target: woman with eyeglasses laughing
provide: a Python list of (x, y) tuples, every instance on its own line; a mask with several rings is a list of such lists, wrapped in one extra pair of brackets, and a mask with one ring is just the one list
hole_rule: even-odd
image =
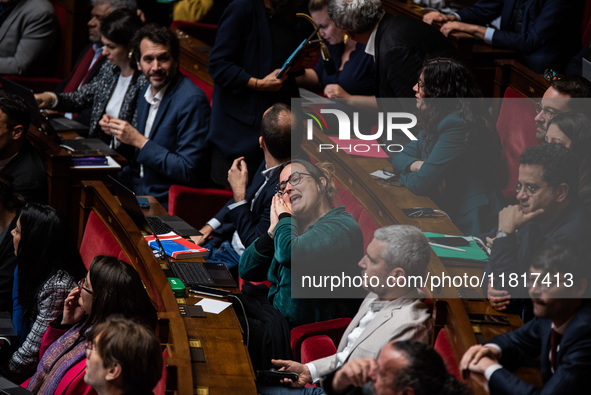
[[(357, 263), (363, 255), (363, 236), (359, 226), (343, 206), (332, 208), (332, 199), (336, 191), (327, 165), (321, 164), (317, 166), (302, 160), (292, 160), (281, 171), (278, 192), (274, 197), (271, 206), (271, 222), (268, 234), (263, 235), (247, 248), (241, 257), (239, 271), (241, 278), (253, 281), (269, 280), (271, 284), (268, 294), (268, 300), (284, 316), (291, 327), (307, 323), (347, 316), (356, 312), (357, 305), (329, 299), (308, 299), (292, 298), (292, 269), (300, 270), (302, 266), (316, 268), (336, 269), (340, 272), (359, 274)], [(349, 297), (355, 296), (349, 292)]]

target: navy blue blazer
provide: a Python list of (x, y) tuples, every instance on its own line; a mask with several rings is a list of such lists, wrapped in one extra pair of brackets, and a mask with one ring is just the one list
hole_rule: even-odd
[(531, 394), (574, 395), (588, 392), (588, 376), (591, 369), (591, 302), (585, 300), (567, 327), (561, 341), (557, 354), (557, 370), (552, 374), (549, 360), (551, 320), (536, 318), (514, 331), (495, 337), (491, 342), (500, 346), (502, 350), (501, 362), (529, 359), (540, 357), (540, 364), (542, 379), (544, 384), (543, 388), (536, 388), (516, 377), (506, 369), (499, 369), (492, 374), (489, 382), (490, 394), (511, 394), (520, 395)]
[(253, 180), (246, 190), (246, 199), (247, 203), (230, 210), (228, 206), (234, 203), (234, 199), (232, 199), (218, 212), (214, 218), (218, 220), (221, 224), (220, 228), (216, 229), (213, 235), (212, 245), (216, 246), (220, 245), (223, 241), (231, 240), (234, 231), (237, 231), (244, 246), (247, 247), (257, 238), (269, 230), (270, 222), (270, 207), (279, 179), (280, 172), (278, 167), (270, 173), (269, 180), (255, 201), (253, 206), (252, 203), (254, 196), (266, 179), (262, 174), (265, 169), (265, 162), (263, 162), (254, 176)]
[[(273, 54), (273, 46), (271, 32), (267, 18), (263, 0), (234, 0), (226, 9), (221, 19), (209, 62), (209, 72), (215, 83), (212, 101), (212, 114), (208, 142), (219, 150), (228, 161), (243, 155), (255, 154), (259, 152), (258, 140), (262, 115), (266, 109), (276, 102), (290, 103), (290, 98), (298, 96), (295, 80), (291, 77), (286, 80), (278, 93), (260, 92), (248, 88), (247, 83), (251, 77), (262, 79), (276, 68), (280, 68), (282, 64), (272, 64)], [(296, 48), (299, 43), (294, 31), (293, 42), (282, 43), (285, 48)]]
[[(210, 109), (208, 101), (202, 90), (194, 84), (186, 77), (177, 72), (167, 89), (157, 112), (148, 141), (141, 150), (136, 150), (136, 162), (144, 167), (144, 177), (139, 179), (139, 167), (131, 165), (126, 167), (123, 171), (126, 181), (131, 175), (137, 195), (154, 195), (166, 208), (168, 201), (168, 190), (172, 184), (197, 185), (199, 181), (209, 177), (209, 172), (203, 170), (207, 163), (205, 152), (205, 143), (209, 121)], [(139, 96), (137, 108), (137, 130), (143, 134), (146, 124), (149, 109), (149, 105), (143, 96), (150, 86), (148, 83), (142, 90)]]
[(511, 49), (518, 51), (526, 65), (536, 72), (541, 73), (547, 68), (553, 68), (563, 70), (570, 59), (581, 47), (580, 30), (583, 0), (525, 0), (523, 18), (520, 31), (510, 31), (509, 25), (512, 14), (515, 10), (516, 0), (481, 0), (473, 6), (462, 9), (458, 13), (463, 22), (481, 25), (485, 26), (501, 15), (501, 30), (495, 31), (493, 38), (492, 45), (496, 47)]

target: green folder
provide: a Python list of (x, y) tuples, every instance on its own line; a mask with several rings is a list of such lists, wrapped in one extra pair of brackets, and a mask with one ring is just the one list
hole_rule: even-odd
[[(473, 238), (472, 236), (467, 236), (466, 239), (469, 239), (469, 246), (454, 247), (465, 251), (454, 250), (431, 245), (431, 247), (438, 257), (445, 259), (462, 260), (476, 262), (488, 262), (488, 255), (484, 252)], [(424, 232), (424, 233), (427, 238), (432, 237), (457, 237), (459, 236), (454, 236), (436, 233)]]

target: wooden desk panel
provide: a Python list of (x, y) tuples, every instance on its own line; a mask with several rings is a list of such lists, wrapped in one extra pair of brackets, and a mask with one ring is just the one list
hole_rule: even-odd
[(213, 87), (214, 82), (208, 72), (209, 54), (211, 47), (196, 38), (189, 35), (178, 29), (174, 31), (179, 39), (180, 45), (180, 67)]
[[(157, 305), (159, 319), (167, 323), (161, 331), (170, 355), (166, 362), (170, 368), (170, 372), (174, 372), (179, 394), (193, 394), (198, 389), (207, 389), (209, 395), (239, 394), (256, 394), (254, 375), (247, 350), (243, 343), (241, 327), (232, 308), (228, 308), (218, 315), (206, 314), (206, 318), (187, 318), (180, 315), (177, 301), (159, 264), (144, 239), (140, 231), (116, 199), (100, 181), (84, 181), (80, 208), (80, 235), (84, 227), (85, 221), (91, 211), (95, 212), (114, 236), (140, 275), (149, 294)], [(200, 340), (207, 362), (191, 362), (189, 340)], [(150, 197), (150, 214), (161, 215), (167, 213), (154, 198)], [(195, 304), (201, 298), (188, 295), (184, 301)]]

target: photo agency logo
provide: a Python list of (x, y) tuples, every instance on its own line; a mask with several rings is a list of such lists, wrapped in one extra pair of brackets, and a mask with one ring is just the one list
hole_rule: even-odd
[(334, 108), (322, 108), (318, 110), (307, 109), (304, 113), (307, 117), (306, 122), (306, 139), (310, 141), (314, 139), (314, 129), (316, 128), (322, 133), (336, 136), (339, 141), (332, 144), (318, 144), (319, 153), (328, 150), (363, 153), (374, 151), (379, 148), (387, 152), (399, 152), (403, 150), (403, 144), (391, 143), (395, 133), (401, 133), (410, 140), (418, 140), (410, 130), (417, 125), (417, 117), (411, 113), (405, 112), (374, 112), (346, 111)]

